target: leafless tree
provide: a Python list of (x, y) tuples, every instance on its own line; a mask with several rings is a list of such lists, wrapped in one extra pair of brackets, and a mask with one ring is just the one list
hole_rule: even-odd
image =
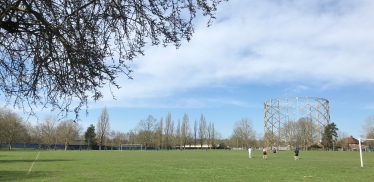
[(68, 146), (71, 141), (79, 139), (79, 135), (81, 132), (83, 128), (78, 122), (73, 122), (73, 120), (65, 120), (61, 122), (60, 122), (57, 128), (59, 139), (64, 142), (65, 146), (65, 150), (67, 150)]
[(212, 122), (211, 127), (211, 140), (212, 138), (211, 143), (213, 148), (216, 148), (216, 144), (215, 140), (217, 136), (217, 132), (215, 131), (214, 122)]
[(43, 119), (38, 124), (42, 132), (42, 139), (43, 143), (49, 145), (51, 148), (53, 143), (56, 143), (57, 137), (57, 126), (59, 121), (58, 121), (57, 117), (49, 115), (50, 116), (47, 116)]
[[(371, 116), (370, 116), (365, 120), (365, 124), (362, 126), (365, 134), (366, 136), (369, 135), (374, 134), (374, 115)], [(369, 138), (368, 136), (367, 138)]]
[(106, 136), (110, 130), (109, 115), (105, 106), (100, 116), (98, 119), (97, 126), (96, 125), (97, 131), (97, 136), (96, 134), (99, 144), (99, 150), (101, 150), (101, 146), (103, 145), (103, 141), (104, 141)]
[(165, 135), (165, 147), (167, 147), (168, 149), (169, 145), (170, 136), (171, 130), (170, 132), (171, 128), (171, 116), (170, 111), (166, 117), (165, 122), (165, 130), (164, 128), (165, 132), (164, 131)]
[(202, 113), (200, 118), (199, 125), (199, 142), (201, 146), (201, 149), (203, 149), (202, 147), (204, 143), (207, 128), (206, 123), (206, 122), (205, 118)]
[(9, 150), (13, 149), (12, 148), (12, 144), (15, 142), (22, 141), (25, 132), (27, 132), (26, 128), (24, 125), (23, 119), (21, 117), (7, 109), (1, 109), (1, 119), (0, 117), (1, 123), (2, 131), (2, 136), (4, 139), (9, 145)]
[(136, 139), (136, 132), (132, 130), (131, 130), (127, 133), (126, 134), (126, 138), (129, 144), (134, 144)]
[(33, 127), (31, 123), (29, 122), (25, 122), (23, 123), (24, 129), (25, 130), (21, 133), (21, 137), (24, 144), (24, 148), (26, 148), (26, 144), (29, 143), (31, 143), (32, 140), (31, 135)]
[(174, 147), (176, 143), (175, 142), (174, 127), (174, 121), (175, 120), (171, 121), (170, 125), (170, 129), (169, 140), (172, 147)]
[(163, 118), (162, 116), (157, 127), (156, 135), (157, 137), (156, 136), (157, 142), (157, 144), (160, 149), (162, 148), (163, 140), (162, 141), (163, 133)]
[(182, 137), (181, 135), (182, 144), (185, 150), (186, 143), (187, 144), (190, 131), (189, 122), (189, 118), (187, 114), (185, 113), (183, 117), (182, 124), (181, 133)]
[(178, 147), (182, 146), (182, 141), (181, 130), (181, 126), (180, 119), (178, 119), (178, 121), (176, 131), (176, 136), (175, 138), (176, 142), (175, 140), (176, 145), (180, 146)]
[(39, 151), (43, 142), (42, 138), (43, 136), (42, 128), (40, 124), (37, 124), (37, 125), (31, 128), (31, 132), (30, 134), (32, 139), (30, 140), (34, 143), (37, 143), (38, 145), (38, 147)]
[(297, 123), (294, 121), (289, 121), (286, 123), (284, 123), (283, 127), (281, 129), (281, 137), (282, 139), (285, 143), (286, 144), (290, 146), (291, 149), (293, 145), (294, 145), (296, 132), (297, 127)]
[(77, 117), (81, 107), (87, 106), (89, 98), (97, 100), (103, 97), (100, 88), (107, 84), (120, 88), (115, 79), (122, 74), (131, 79), (130, 73), (132, 72), (126, 62), (131, 61), (139, 55), (144, 55), (143, 49), (147, 42), (156, 45), (162, 44), (164, 46), (171, 44), (179, 48), (183, 40), (190, 40), (194, 31), (192, 20), (196, 17), (196, 11), (201, 11), (203, 15), (209, 17), (208, 26), (210, 25), (217, 7), (221, 0), (173, 0), (151, 1), (128, 0), (124, 1), (108, 0), (55, 0), (51, 1), (1, 0), (0, 11), (0, 88), (8, 101), (14, 100), (16, 105), (23, 107), (27, 104), (33, 114), (33, 106), (39, 104), (46, 108), (48, 104), (52, 109), (60, 109), (62, 114), (67, 114), (73, 99), (79, 99), (79, 103), (74, 109)]
[(5, 143), (5, 126), (6, 128), (5, 124), (5, 120), (2, 118), (4, 118), (3, 109), (0, 109), (0, 148), (1, 150), (1, 145), (4, 140)]
[(230, 137), (229, 139), (229, 143), (228, 146), (233, 147), (239, 147), (239, 140), (238, 136), (233, 133)]
[(197, 138), (198, 128), (198, 124), (196, 119), (195, 118), (194, 129), (194, 139), (195, 143), (194, 144), (196, 148), (197, 142)]
[(235, 121), (234, 130), (234, 135), (236, 136), (241, 147), (248, 147), (252, 146), (253, 148), (253, 144), (256, 139), (256, 133), (254, 129), (253, 128), (252, 121), (247, 119), (248, 118), (244, 118), (240, 120), (236, 122)]
[(338, 133), (338, 137), (336, 143), (336, 147), (339, 147), (343, 149), (344, 151), (344, 148), (348, 148), (348, 147), (344, 139), (348, 137), (349, 136), (347, 132), (341, 131), (339, 129)]
[(212, 135), (212, 122), (209, 122), (207, 129), (207, 140), (208, 148), (211, 144), (211, 143), (212, 137), (211, 139)]
[(118, 131), (111, 131), (112, 145), (114, 145), (120, 147), (118, 148), (120, 151), (121, 144), (124, 144), (125, 140), (125, 133)]
[(154, 135), (156, 128), (157, 130), (156, 119), (151, 115), (150, 114), (146, 120), (142, 120), (138, 123), (137, 128), (138, 134), (137, 141), (138, 141), (143, 144), (144, 144), (146, 150), (152, 142)]
[(316, 125), (312, 123), (312, 119), (310, 118), (300, 118), (297, 122), (296, 128), (297, 126), (296, 133), (296, 144), (298, 145), (302, 145), (305, 151), (306, 150), (307, 150), (309, 146), (314, 145), (312, 144), (316, 143), (317, 133)]
[[(365, 124), (362, 126), (364, 131), (365, 138), (374, 139), (374, 115), (371, 115), (373, 116), (369, 116), (365, 121)], [(374, 143), (374, 141), (367, 140), (366, 143), (368, 145), (373, 145)]]

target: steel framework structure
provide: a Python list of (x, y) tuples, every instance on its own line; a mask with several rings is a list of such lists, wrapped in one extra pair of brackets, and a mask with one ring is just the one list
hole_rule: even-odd
[(271, 99), (264, 102), (264, 138), (268, 145), (272, 146), (276, 146), (276, 142), (280, 147), (281, 139), (281, 130), (285, 123), (295, 122), (302, 118), (308, 118), (308, 121), (312, 122), (316, 124), (317, 130), (317, 141), (321, 141), (321, 129), (324, 129), (325, 125), (330, 124), (329, 101), (326, 99), (314, 97), (288, 97), (284, 98)]

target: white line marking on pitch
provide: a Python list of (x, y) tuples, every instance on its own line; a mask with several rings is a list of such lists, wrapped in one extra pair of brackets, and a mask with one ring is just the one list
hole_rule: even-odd
[(40, 150), (38, 154), (36, 157), (36, 158), (32, 164), (27, 174), (25, 175), (29, 175), (30, 171), (31, 173), (32, 168), (38, 157), (40, 153)]

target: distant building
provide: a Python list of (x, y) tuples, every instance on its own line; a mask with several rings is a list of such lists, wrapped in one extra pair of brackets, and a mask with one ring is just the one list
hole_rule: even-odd
[[(344, 139), (345, 145), (344, 149), (345, 148), (349, 150), (359, 150), (359, 141), (355, 138), (352, 136), (348, 137)], [(363, 146), (363, 143), (360, 144), (362, 145), (361, 148), (364, 149), (366, 148), (364, 144)]]

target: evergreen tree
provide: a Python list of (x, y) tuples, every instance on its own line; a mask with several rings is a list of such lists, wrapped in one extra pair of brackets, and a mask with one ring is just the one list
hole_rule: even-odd
[(96, 141), (95, 139), (96, 135), (95, 131), (95, 127), (92, 123), (87, 129), (84, 135), (85, 141), (89, 149), (89, 147), (93, 148), (91, 147), (96, 146)]
[(337, 132), (338, 130), (335, 123), (329, 123), (325, 128), (322, 139), (322, 145), (328, 149), (333, 148), (333, 140), (337, 138), (338, 136)]

